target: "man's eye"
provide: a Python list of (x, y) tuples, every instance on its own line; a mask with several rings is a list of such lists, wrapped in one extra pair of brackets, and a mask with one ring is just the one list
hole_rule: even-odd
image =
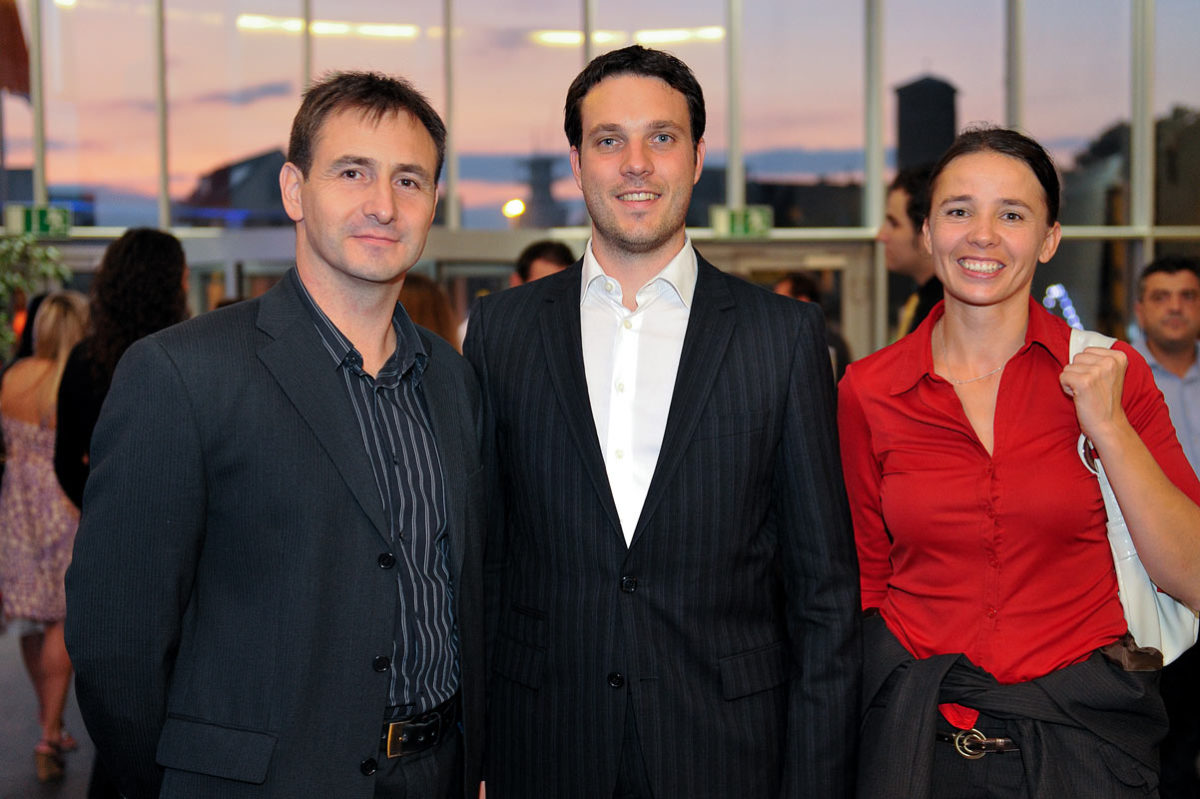
[(1019, 213), (1010, 211), (1002, 214), (1002, 218), (1006, 221), (1019, 221), (1023, 218)]
[(656, 143), (668, 143), (673, 140), (670, 134), (662, 133), (656, 135), (651, 139)]
[(362, 174), (359, 170), (355, 169), (348, 169), (343, 171), (343, 176), (349, 178), (353, 179), (358, 177)]

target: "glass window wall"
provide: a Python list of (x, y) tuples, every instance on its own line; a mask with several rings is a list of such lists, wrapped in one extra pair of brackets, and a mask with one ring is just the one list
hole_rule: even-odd
[(169, 0), (166, 16), (169, 180), (173, 225), (181, 227), (257, 227), (288, 224), (279, 199), (278, 172), (283, 163), (290, 124), (301, 94), (302, 23), (298, 1), (291, 0)]
[(108, 3), (41, 0), (46, 140), (46, 175), (51, 203), (71, 206), (75, 225), (127, 226), (157, 222), (157, 186), (158, 182), (153, 21), (153, 6), (149, 0), (114, 0)]
[(861, 3), (830, 4), (819, 0), (767, 0), (745, 5), (741, 112), (747, 203), (771, 205), (776, 227), (841, 227), (862, 225), (865, 153), (863, 24), (865, 11)]

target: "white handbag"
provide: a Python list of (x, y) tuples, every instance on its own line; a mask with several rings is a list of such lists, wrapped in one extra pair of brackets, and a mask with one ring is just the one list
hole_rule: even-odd
[[(1151, 580), (1138, 556), (1120, 507), (1100, 461), (1093, 457), (1090, 443), (1082, 433), (1078, 441), (1078, 453), (1085, 466), (1098, 478), (1108, 519), (1106, 526), (1119, 588), (1119, 594), (1130, 633), (1138, 646), (1154, 648), (1162, 653), (1164, 665), (1169, 664), (1196, 643), (1200, 625), (1200, 619), (1195, 612), (1166, 593), (1159, 591)], [(1069, 360), (1088, 346), (1109, 348), (1116, 340), (1096, 332), (1071, 329)]]

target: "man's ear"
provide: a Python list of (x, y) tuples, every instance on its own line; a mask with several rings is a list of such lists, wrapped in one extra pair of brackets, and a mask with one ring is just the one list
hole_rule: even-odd
[(693, 182), (693, 186), (697, 183), (702, 172), (703, 164), (706, 151), (706, 146), (704, 138), (702, 137), (696, 144), (696, 161)]
[(580, 155), (578, 147), (572, 147), (570, 151), (570, 160), (572, 172), (578, 187), (582, 190)]
[(302, 189), (304, 178), (299, 167), (289, 161), (283, 165), (279, 176), (281, 196), (286, 213), (293, 222), (299, 222), (303, 221), (302, 196)]

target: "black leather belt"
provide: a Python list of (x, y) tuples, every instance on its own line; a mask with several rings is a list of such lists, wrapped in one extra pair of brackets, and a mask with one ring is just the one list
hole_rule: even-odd
[(382, 730), (381, 748), (389, 759), (417, 753), (430, 749), (452, 732), (459, 719), (459, 699), (457, 693), (454, 697), (426, 712), (410, 718), (384, 723)]
[(953, 733), (937, 732), (935, 737), (939, 741), (953, 743), (955, 749), (962, 757), (973, 760), (982, 758), (985, 754), (1000, 754), (1019, 751), (1019, 746), (1010, 738), (988, 738), (975, 728), (968, 730), (959, 730)]

